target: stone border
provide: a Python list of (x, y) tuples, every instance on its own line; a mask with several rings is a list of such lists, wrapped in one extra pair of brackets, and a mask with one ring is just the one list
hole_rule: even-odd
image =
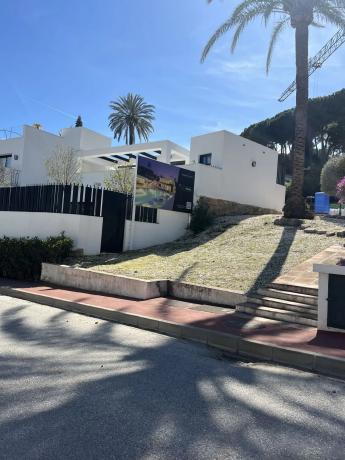
[(18, 290), (8, 287), (0, 287), (0, 294), (14, 297), (86, 315), (95, 317), (165, 334), (169, 336), (195, 341), (220, 350), (234, 357), (251, 358), (293, 367), (308, 371), (316, 372), (330, 376), (345, 379), (345, 359), (330, 357), (321, 354), (303, 351), (287, 347), (282, 347), (248, 339), (233, 335), (205, 329), (175, 323), (164, 320), (122, 312), (106, 308), (64, 300)]
[(187, 300), (195, 302), (203, 302), (208, 304), (237, 307), (238, 304), (247, 302), (247, 295), (243, 292), (234, 290), (230, 290), (188, 283), (175, 281), (168, 281), (168, 296), (183, 300)]
[(143, 300), (159, 297), (166, 294), (167, 290), (167, 280), (153, 280), (149, 281), (118, 275), (114, 275), (81, 268), (74, 268), (64, 265), (59, 265), (42, 263), (42, 267), (41, 280), (49, 283), (67, 287), (71, 287), (84, 290), (133, 298)]
[(132, 298), (143, 300), (147, 300), (153, 298), (170, 296), (178, 299), (202, 303), (202, 302), (210, 304), (235, 307), (236, 305), (247, 301), (247, 296), (242, 292), (238, 291), (234, 291), (175, 281), (161, 280), (144, 280), (125, 276), (94, 271), (87, 269), (69, 267), (71, 266), (42, 263), (42, 267), (41, 280), (56, 285), (71, 287), (83, 290)]

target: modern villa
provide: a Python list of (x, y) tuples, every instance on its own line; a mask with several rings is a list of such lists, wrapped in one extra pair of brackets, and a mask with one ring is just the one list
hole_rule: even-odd
[(220, 131), (199, 136), (192, 137), (189, 150), (169, 140), (157, 141), (127, 146), (112, 146), (112, 139), (96, 132), (83, 127), (62, 129), (59, 136), (30, 126), (25, 125), (21, 136), (0, 141), (0, 161), (11, 173), (12, 185), (22, 185), (43, 184), (48, 182), (45, 160), (50, 157), (58, 146), (74, 147), (81, 160), (82, 183), (93, 186), (103, 186), (105, 177), (114, 166), (123, 165), (135, 160), (137, 155), (192, 170), (196, 172), (195, 191), (195, 201), (201, 196), (274, 210), (280, 212), (284, 206), (285, 196), (285, 187), (277, 183), (278, 153), (271, 149), (227, 131)]
[[(169, 140), (157, 141), (125, 146), (112, 146), (112, 139), (89, 129), (83, 127), (65, 128), (57, 135), (24, 124), (22, 135), (0, 141), (0, 165), (7, 174), (8, 186), (28, 186), (49, 183), (45, 161), (52, 156), (58, 147), (68, 147), (74, 149), (81, 162), (82, 184), (96, 188), (103, 188), (105, 178), (114, 167), (137, 163), (146, 160), (153, 165), (157, 163), (176, 166), (174, 175), (183, 173), (187, 182), (193, 176), (194, 189), (189, 207), (171, 208), (156, 206), (155, 213), (148, 217), (148, 212), (137, 209), (135, 223), (127, 216), (124, 226), (123, 241), (120, 245), (123, 250), (138, 249), (174, 240), (183, 235), (189, 223), (191, 204), (201, 198), (205, 199), (218, 215), (232, 212), (234, 206), (248, 213), (248, 208), (262, 208), (268, 211), (280, 212), (284, 206), (285, 196), (285, 187), (277, 183), (278, 153), (271, 149), (226, 131), (220, 131), (191, 138), (190, 150), (185, 148)], [(59, 219), (36, 213), (35, 220), (21, 213), (0, 211), (0, 234), (11, 236), (44, 236), (44, 229), (49, 228), (50, 234), (60, 232), (64, 230), (74, 238), (76, 246), (91, 254), (99, 253), (102, 246), (101, 241), (102, 225), (95, 220), (102, 219), (102, 214), (83, 216), (70, 216)], [(171, 177), (162, 177), (158, 180), (143, 179), (137, 175), (143, 191), (149, 182), (154, 182), (167, 199), (176, 192), (175, 179)], [(52, 228), (47, 224), (48, 220), (54, 223)], [(157, 170), (168, 169), (162, 165)]]

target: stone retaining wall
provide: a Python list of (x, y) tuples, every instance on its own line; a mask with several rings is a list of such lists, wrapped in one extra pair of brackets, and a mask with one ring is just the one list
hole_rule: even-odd
[(244, 204), (237, 203), (235, 202), (200, 196), (200, 202), (207, 204), (210, 209), (216, 217), (227, 215), (253, 215), (276, 214), (280, 214), (276, 211), (272, 210)]

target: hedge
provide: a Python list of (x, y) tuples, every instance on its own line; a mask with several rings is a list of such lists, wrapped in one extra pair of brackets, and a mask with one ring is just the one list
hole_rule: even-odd
[(22, 280), (37, 280), (40, 278), (42, 262), (60, 263), (69, 256), (73, 246), (73, 241), (62, 233), (60, 236), (50, 237), (44, 240), (37, 238), (10, 238), (6, 237), (0, 238), (0, 277), (4, 277)]

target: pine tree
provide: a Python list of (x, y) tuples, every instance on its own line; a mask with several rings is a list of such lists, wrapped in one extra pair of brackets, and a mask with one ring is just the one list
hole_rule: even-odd
[(75, 127), (81, 127), (83, 126), (83, 122), (81, 117), (80, 114), (77, 118), (76, 122), (75, 123)]

